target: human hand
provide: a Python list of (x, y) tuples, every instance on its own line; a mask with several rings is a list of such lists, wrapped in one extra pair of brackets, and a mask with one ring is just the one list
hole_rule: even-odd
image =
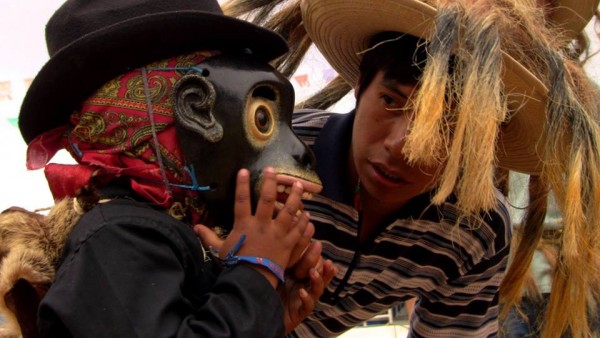
[[(241, 236), (245, 234), (246, 238), (236, 255), (241, 256), (260, 257), (270, 260), (284, 269), (289, 265), (291, 255), (298, 256), (304, 249), (310, 238), (306, 239), (306, 235), (312, 236), (315, 228), (307, 230), (309, 223), (309, 218), (307, 213), (300, 212), (303, 189), (300, 182), (295, 182), (285, 203), (273, 220), (273, 215), (277, 201), (277, 187), (275, 172), (272, 168), (266, 168), (263, 172), (263, 179), (261, 191), (255, 214), (251, 213), (251, 203), (249, 183), (250, 179), (248, 171), (244, 169), (240, 170), (237, 177), (236, 193), (234, 209), (234, 226), (227, 238), (222, 242), (216, 240), (216, 235), (212, 234), (204, 227), (199, 225), (195, 227), (196, 233), (202, 238), (203, 236), (214, 244), (220, 245), (220, 257), (224, 258), (228, 251), (240, 240)], [(261, 265), (250, 265), (260, 272), (275, 286), (278, 281), (274, 274)]]
[[(316, 241), (311, 243), (308, 247), (297, 260), (298, 260), (286, 273), (286, 280), (283, 284), (279, 286), (278, 291), (284, 305), (284, 318), (287, 335), (312, 312), (316, 303), (337, 272), (337, 268), (330, 260), (324, 261), (321, 256), (321, 250), (322, 246), (320, 242)], [(224, 241), (211, 229), (203, 225), (196, 225), (194, 228), (197, 234), (205, 245), (215, 248), (221, 248)]]
[[(305, 252), (315, 231), (313, 223), (309, 223), (306, 228), (300, 239), (293, 250), (288, 265), (290, 266), (294, 266), (294, 270), (296, 274), (301, 273), (301, 276), (297, 276), (298, 278), (303, 279), (308, 277), (308, 270), (310, 269), (309, 260), (303, 259), (301, 265), (303, 269), (298, 269), (297, 264)], [(220, 252), (222, 248), (224, 241), (214, 230), (202, 224), (198, 224), (194, 226), (194, 230), (205, 247), (208, 247)], [(322, 271), (322, 265), (318, 267), (318, 271)]]
[(309, 315), (313, 310), (316, 303), (337, 272), (337, 269), (330, 260), (323, 261), (321, 254), (322, 246), (320, 242), (316, 241), (311, 243), (305, 252), (300, 261), (289, 270), (284, 284), (280, 286), (278, 290), (284, 305), (284, 318), (286, 330), (286, 334), (289, 333)]

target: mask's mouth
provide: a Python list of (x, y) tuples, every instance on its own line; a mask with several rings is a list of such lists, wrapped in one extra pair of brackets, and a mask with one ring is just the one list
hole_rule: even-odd
[(317, 182), (298, 177), (285, 174), (277, 174), (276, 179), (277, 177), (277, 205), (278, 209), (284, 205), (290, 193), (293, 183), (297, 181), (303, 185), (304, 191), (302, 195), (302, 199), (309, 200), (313, 198), (313, 194), (319, 193), (322, 189), (321, 183), (317, 177)]

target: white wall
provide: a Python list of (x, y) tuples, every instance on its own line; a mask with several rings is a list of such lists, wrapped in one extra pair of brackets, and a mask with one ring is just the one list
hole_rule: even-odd
[(0, 53), (0, 82), (10, 81), (11, 85), (10, 100), (2, 96), (6, 94), (0, 87), (0, 210), (13, 205), (20, 206), (31, 209), (46, 207), (52, 205), (52, 199), (47, 187), (42, 171), (28, 172), (25, 167), (25, 145), (14, 123), (26, 88), (24, 80), (33, 77), (46, 61), (48, 57), (45, 45), (44, 34), (45, 23), (54, 10), (62, 4), (64, 0), (25, 0), (21, 1), (7, 0), (0, 0), (0, 45), (3, 49)]

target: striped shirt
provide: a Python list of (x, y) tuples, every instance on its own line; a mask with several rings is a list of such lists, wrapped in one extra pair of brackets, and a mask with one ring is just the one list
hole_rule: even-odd
[(498, 335), (498, 289), (506, 268), (511, 234), (509, 213), (503, 197), (498, 193), (499, 207), (481, 216), (482, 221), (469, 225), (459, 222), (453, 196), (440, 206), (431, 206), (429, 192), (414, 198), (388, 222), (386, 227), (363, 244), (359, 245), (360, 214), (353, 206), (354, 193), (347, 183), (347, 160), (354, 114), (334, 114), (329, 112), (304, 110), (295, 113), (293, 119), (294, 130), (313, 150), (317, 159), (317, 171), (323, 182), (324, 190), (309, 201), (305, 201), (305, 209), (309, 211), (316, 230), (314, 237), (323, 242), (323, 256), (336, 264), (339, 270), (316, 306), (314, 311), (290, 336), (317, 337), (335, 336), (412, 297), (418, 298), (411, 321), (411, 337), (493, 337)]

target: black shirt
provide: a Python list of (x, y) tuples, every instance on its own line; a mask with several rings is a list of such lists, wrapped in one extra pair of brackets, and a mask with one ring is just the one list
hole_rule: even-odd
[(189, 226), (143, 203), (127, 199), (115, 199), (97, 206), (82, 217), (70, 234), (57, 270), (55, 281), (42, 301), (39, 312), (39, 327), (44, 337), (280, 337), (284, 336), (283, 307), (274, 289), (262, 275), (250, 267), (239, 265), (221, 272), (204, 251), (197, 237)]

